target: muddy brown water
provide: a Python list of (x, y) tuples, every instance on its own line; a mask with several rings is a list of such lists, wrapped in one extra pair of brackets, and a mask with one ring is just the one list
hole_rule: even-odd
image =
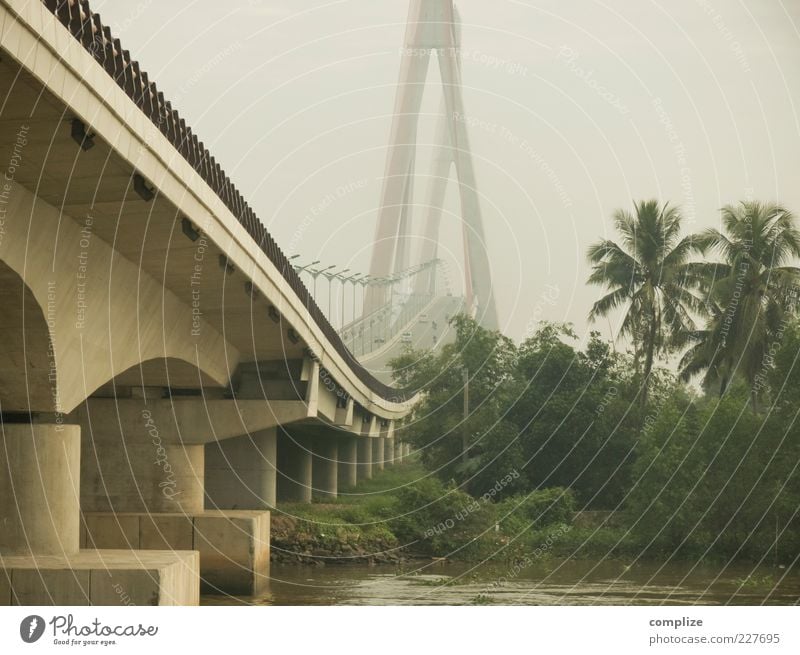
[(460, 563), (413, 561), (396, 566), (336, 565), (322, 567), (287, 565), (272, 565), (269, 591), (257, 597), (204, 596), (200, 603), (207, 605), (549, 605), (686, 605), (693, 604), (716, 605), (800, 605), (800, 572), (741, 564), (718, 566), (687, 563), (638, 563), (631, 565), (616, 561), (570, 560), (549, 560), (526, 567), (500, 564), (478, 566)]

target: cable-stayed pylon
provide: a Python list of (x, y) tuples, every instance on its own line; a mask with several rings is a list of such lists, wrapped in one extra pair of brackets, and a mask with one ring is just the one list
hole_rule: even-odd
[[(420, 107), (432, 52), (436, 52), (442, 83), (443, 97), (443, 114), (437, 137), (439, 143), (429, 183), (429, 199), (419, 263), (434, 261), (438, 254), (442, 206), (451, 169), (455, 169), (459, 187), (463, 231), (466, 302), (467, 308), (484, 327), (497, 329), (497, 316), (474, 168), (465, 121), (461, 81), (460, 38), (456, 11), (452, 0), (411, 0), (384, 179), (370, 270), (372, 279), (386, 278), (408, 267), (411, 241), (413, 192)], [(385, 303), (386, 286), (371, 286), (366, 299), (365, 314)], [(415, 280), (415, 292), (420, 293), (434, 292), (436, 268), (432, 267)]]

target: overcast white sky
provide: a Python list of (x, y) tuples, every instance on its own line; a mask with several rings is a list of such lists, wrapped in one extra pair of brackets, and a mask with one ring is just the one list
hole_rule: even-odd
[[(470, 132), (501, 322), (510, 337), (523, 338), (535, 318), (572, 321), (583, 334), (587, 312), (601, 290), (585, 286), (587, 245), (610, 230), (611, 211), (636, 199), (654, 197), (682, 205), (692, 230), (716, 224), (719, 206), (748, 197), (779, 201), (800, 214), (800, 4), (797, 0), (526, 0), (460, 0), (464, 52), (463, 71), (466, 112), (475, 123)], [(375, 224), (408, 4), (407, 0), (239, 0), (153, 1), (94, 0), (93, 5), (213, 152), (287, 252), (366, 272)], [(416, 202), (425, 202), (425, 178), (439, 94), (435, 65), (423, 109)], [(452, 184), (443, 234), (456, 286), (460, 261), (458, 201)]]

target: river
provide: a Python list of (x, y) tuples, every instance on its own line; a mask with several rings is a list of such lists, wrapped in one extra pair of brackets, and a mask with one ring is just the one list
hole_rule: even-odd
[(495, 564), (478, 567), (466, 564), (414, 561), (398, 566), (341, 565), (322, 567), (283, 565), (272, 565), (270, 591), (256, 598), (238, 598), (219, 596), (203, 596), (200, 604), (211, 605), (512, 605), (608, 605), (688, 604), (785, 605), (800, 603), (800, 575), (780, 569), (761, 568), (740, 564), (726, 567), (677, 563), (640, 563), (630, 566), (618, 561), (564, 560), (552, 559), (525, 567)]

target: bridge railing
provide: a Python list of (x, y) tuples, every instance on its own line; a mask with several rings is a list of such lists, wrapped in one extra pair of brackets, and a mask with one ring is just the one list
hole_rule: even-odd
[(361, 381), (372, 391), (386, 399), (403, 402), (407, 397), (403, 391), (389, 386), (378, 380), (359, 364), (316, 303), (287, 258), (239, 191), (203, 143), (139, 65), (122, 46), (119, 39), (114, 37), (109, 27), (103, 25), (99, 15), (91, 11), (88, 0), (41, 0), (44, 4), (95, 59), (115, 82), (150, 120), (218, 196), (280, 272), (326, 337)]

